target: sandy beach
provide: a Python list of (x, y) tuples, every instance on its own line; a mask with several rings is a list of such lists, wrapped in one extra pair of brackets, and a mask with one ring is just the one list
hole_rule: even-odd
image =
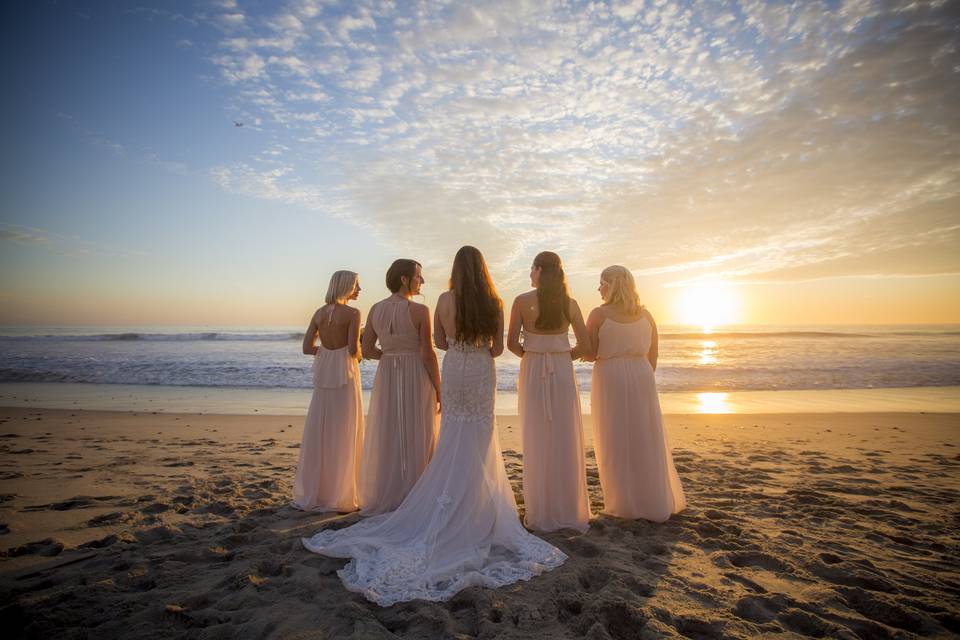
[[(0, 408), (0, 581), (3, 627), (15, 637), (102, 638), (330, 638), (512, 638), (799, 637), (872, 638), (950, 637), (960, 633), (960, 415), (912, 413), (669, 415), (666, 421), (690, 507), (663, 525), (597, 515), (585, 536), (566, 531), (543, 536), (571, 556), (563, 568), (496, 592), (472, 587), (446, 603), (413, 602), (382, 609), (343, 589), (335, 572), (346, 562), (309, 554), (298, 539), (324, 527), (341, 527), (356, 521), (357, 515), (300, 513), (288, 505), (303, 419), (295, 417), (75, 411), (21, 408)], [(498, 420), (507, 471), (522, 509), (518, 418), (501, 415)], [(594, 512), (602, 511), (602, 499), (592, 450), (588, 450), (588, 478)]]

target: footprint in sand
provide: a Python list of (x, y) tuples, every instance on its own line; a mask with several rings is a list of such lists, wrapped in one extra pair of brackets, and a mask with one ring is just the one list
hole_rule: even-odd
[(28, 555), (57, 556), (64, 548), (64, 543), (50, 537), (42, 540), (11, 548), (0, 554), (7, 557), (16, 557)]
[(119, 499), (119, 496), (98, 496), (94, 497), (88, 496), (76, 496), (70, 499), (56, 503), (41, 505), (37, 505), (25, 507), (22, 511), (40, 511), (44, 510), (65, 511), (88, 508), (98, 506), (97, 502), (104, 502)]
[(787, 596), (780, 594), (767, 595), (747, 595), (738, 600), (733, 611), (737, 617), (756, 623), (766, 623), (775, 619), (777, 615), (790, 606), (792, 602)]
[(914, 633), (920, 633), (926, 623), (932, 622), (929, 617), (907, 607), (901, 605), (898, 598), (891, 598), (869, 592), (861, 588), (842, 588), (838, 590), (845, 604), (865, 617), (885, 625)]
[(95, 517), (87, 521), (87, 527), (95, 527), (107, 525), (115, 523), (121, 520), (124, 514), (121, 512), (110, 512), (112, 513), (103, 514)]
[(755, 593), (764, 594), (768, 592), (766, 588), (745, 576), (732, 572), (726, 572), (722, 575), (730, 581), (738, 583)]
[(136, 540), (129, 534), (123, 533), (121, 534), (110, 534), (101, 538), (95, 539), (79, 545), (78, 548), (83, 549), (99, 549), (108, 547), (120, 542), (130, 543)]
[(720, 638), (724, 637), (724, 629), (727, 623), (722, 620), (708, 620), (692, 616), (677, 616), (674, 621), (674, 626), (677, 631), (684, 636), (694, 638)]
[(601, 548), (597, 545), (587, 540), (578, 537), (567, 541), (567, 547), (572, 554), (581, 557), (591, 558), (599, 556), (602, 554)]
[(878, 572), (874, 573), (859, 565), (846, 561), (830, 564), (815, 561), (806, 567), (808, 571), (817, 577), (837, 585), (859, 587), (873, 591), (893, 593), (898, 591), (896, 585)]
[(739, 552), (728, 553), (726, 557), (730, 562), (734, 566), (742, 568), (746, 567), (763, 569), (780, 573), (791, 573), (796, 570), (788, 563), (774, 556), (767, 553), (756, 551), (743, 551)]
[(591, 566), (578, 572), (577, 578), (580, 586), (589, 593), (593, 593), (599, 591), (610, 582), (613, 576), (611, 571), (601, 567)]
[(165, 512), (170, 510), (171, 506), (167, 504), (160, 502), (154, 502), (149, 505), (140, 509), (141, 513), (152, 514), (156, 514)]
[(809, 612), (794, 608), (782, 612), (776, 620), (789, 630), (805, 636), (816, 637), (824, 637), (839, 636), (839, 627), (835, 624), (829, 622)]

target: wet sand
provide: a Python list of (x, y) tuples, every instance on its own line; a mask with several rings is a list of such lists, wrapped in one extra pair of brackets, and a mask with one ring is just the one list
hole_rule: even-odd
[[(411, 602), (383, 609), (344, 589), (335, 573), (346, 562), (307, 553), (298, 539), (326, 526), (344, 526), (357, 520), (357, 515), (307, 514), (288, 507), (302, 424), (301, 417), (74, 411), (0, 407), (0, 625), (15, 637), (102, 638), (330, 638), (496, 638), (798, 637), (873, 638), (954, 637), (960, 627), (960, 414), (885, 413), (669, 415), (667, 424), (690, 507), (663, 525), (598, 515), (585, 535), (564, 531), (542, 536), (571, 556), (562, 568), (529, 581), (494, 591), (471, 587), (447, 603)], [(522, 510), (519, 428), (516, 416), (499, 416), (498, 421), (507, 469)], [(594, 511), (603, 509), (592, 450), (588, 450), (588, 479)]]

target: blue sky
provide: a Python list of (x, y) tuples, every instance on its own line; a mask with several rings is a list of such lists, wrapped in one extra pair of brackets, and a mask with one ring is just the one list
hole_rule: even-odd
[[(553, 249), (564, 257), (575, 293), (590, 307), (597, 273), (611, 262), (625, 264), (637, 274), (646, 300), (668, 320), (678, 291), (703, 282), (727, 281), (737, 292), (746, 322), (959, 321), (960, 171), (957, 109), (960, 36), (948, 2), (507, 2), (441, 3), (292, 1), (239, 2), (28, 2), (4, 5), (5, 116), (0, 227), (0, 323), (295, 324), (319, 301), (332, 270), (353, 267), (365, 283), (364, 308), (382, 295), (382, 272), (394, 257), (416, 257), (426, 265), (428, 303), (440, 292), (454, 251), (467, 242), (482, 248), (506, 297), (524, 290), (529, 262), (540, 249)], [(888, 311), (892, 297), (903, 303), (893, 318)]]

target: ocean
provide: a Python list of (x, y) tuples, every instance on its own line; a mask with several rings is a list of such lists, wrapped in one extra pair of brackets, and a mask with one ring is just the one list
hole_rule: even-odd
[[(707, 333), (686, 327), (665, 325), (660, 327), (660, 355), (657, 377), (660, 393), (695, 394), (779, 391), (905, 389), (960, 386), (960, 325), (881, 326), (734, 326)], [(253, 328), (7, 327), (0, 329), (0, 391), (14, 383), (64, 384), (148, 388), (255, 391), (278, 390), (309, 390), (311, 358), (301, 353), (302, 332), (294, 328)], [(520, 360), (507, 351), (497, 360), (498, 402), (515, 394)], [(575, 371), (584, 397), (589, 395), (592, 365), (576, 362)], [(377, 362), (365, 361), (360, 366), (364, 391), (372, 387)]]

